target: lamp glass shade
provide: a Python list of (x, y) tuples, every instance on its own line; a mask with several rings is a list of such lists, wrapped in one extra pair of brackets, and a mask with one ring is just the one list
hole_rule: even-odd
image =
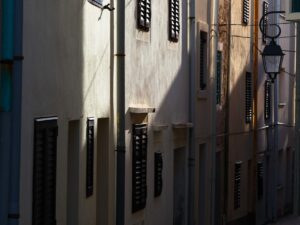
[(274, 73), (280, 73), (282, 67), (283, 57), (284, 59), (284, 54), (280, 46), (275, 43), (275, 41), (271, 41), (269, 45), (266, 45), (262, 53), (262, 54), (264, 69), (267, 74)]

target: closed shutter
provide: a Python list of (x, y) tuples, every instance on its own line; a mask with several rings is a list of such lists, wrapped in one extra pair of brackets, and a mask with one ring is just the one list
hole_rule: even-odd
[(86, 132), (87, 138), (87, 149), (86, 168), (86, 197), (88, 197), (92, 195), (93, 193), (93, 177), (94, 157), (94, 120), (93, 118), (89, 118), (87, 121), (87, 128)]
[(179, 0), (169, 0), (169, 37), (170, 41), (177, 42), (178, 42), (179, 38), (180, 26), (180, 20), (179, 7)]
[(235, 163), (234, 178), (234, 209), (236, 209), (240, 208), (241, 192), (241, 168), (242, 162), (237, 162)]
[(207, 67), (206, 69), (207, 63), (207, 33), (202, 31), (200, 33), (200, 69), (199, 67), (200, 73), (200, 90), (205, 90), (206, 88), (206, 75)]
[[(264, 17), (263, 24), (263, 28), (262, 41), (265, 45), (266, 41), (266, 35), (263, 34), (267, 34), (268, 30), (268, 16), (267, 16), (265, 17)], [(268, 9), (269, 5), (268, 2), (264, 1), (263, 4), (263, 8), (262, 10), (264, 16), (267, 13), (268, 13)]]
[(258, 162), (257, 165), (257, 190), (258, 200), (262, 199), (263, 195), (263, 179), (264, 173), (263, 164), (262, 162)]
[(216, 87), (216, 103), (219, 104), (221, 103), (221, 84), (222, 68), (222, 53), (223, 52), (219, 51), (217, 53), (217, 69), (216, 84), (217, 82)]
[(154, 192), (154, 196), (156, 197), (160, 196), (162, 192), (163, 182), (162, 176), (163, 164), (162, 153), (156, 152), (155, 155), (155, 169), (154, 173), (155, 177)]
[(271, 114), (271, 106), (272, 108), (271, 103), (271, 81), (267, 80), (266, 82), (265, 80), (265, 96), (264, 107), (265, 105), (264, 111), (265, 119), (267, 122), (270, 118)]
[(145, 31), (149, 31), (151, 23), (151, 0), (138, 0), (137, 3), (137, 24), (138, 28)]
[(249, 21), (250, 11), (250, 5), (249, 1), (251, 0), (243, 0), (243, 24), (246, 25), (247, 25)]
[(133, 136), (132, 140), (133, 144), (133, 148), (132, 169), (132, 211), (133, 213), (144, 208), (145, 208), (146, 204), (147, 192), (147, 139), (147, 124), (133, 124)]
[(56, 223), (55, 215), (56, 207), (56, 166), (57, 144), (57, 137), (58, 131), (57, 122), (57, 118), (45, 118), (41, 119), (36, 119), (34, 123), (34, 152), (33, 175), (33, 212), (32, 225), (55, 225)]
[(248, 72), (246, 72), (246, 81), (245, 98), (245, 117), (246, 123), (251, 123), (252, 119), (252, 74)]

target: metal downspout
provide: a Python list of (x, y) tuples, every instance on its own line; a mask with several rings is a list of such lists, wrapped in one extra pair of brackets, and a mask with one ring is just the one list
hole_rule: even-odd
[(1, 59), (0, 64), (1, 68), (0, 77), (0, 179), (1, 183), (0, 188), (0, 225), (7, 225), (8, 219), (9, 186), (9, 179), (10, 175), (9, 171), (10, 167), (9, 163), (10, 161), (10, 141), (11, 119), (11, 97), (12, 81), (13, 59), (14, 37), (14, 1), (8, 0), (2, 0), (1, 10), (1, 29), (2, 27), (1, 36)]
[(116, 40), (116, 47), (117, 53), (115, 54), (116, 58), (117, 86), (117, 134), (117, 146), (116, 150), (117, 154), (117, 163), (116, 186), (116, 225), (124, 225), (125, 218), (124, 214), (125, 200), (125, 0), (117, 0), (116, 17), (117, 15)]
[(14, 0), (15, 4), (14, 37), (14, 62), (13, 66), (12, 89), (12, 109), (11, 132), (11, 136), (10, 175), (9, 203), (8, 220), (8, 225), (18, 225), (20, 216), (19, 209), (19, 204), (20, 182), (20, 167), (21, 135), (21, 117), (22, 95), (22, 65), (23, 55), (22, 51), (23, 23), (23, 0)]
[[(189, 0), (188, 5), (189, 3), (188, 12), (188, 42), (189, 64), (189, 121), (195, 125), (195, 108), (196, 104), (195, 81), (196, 72), (195, 67), (195, 58), (196, 50), (195, 45), (196, 41), (195, 22), (195, 0)], [(189, 136), (189, 152), (188, 177), (189, 181), (188, 186), (188, 225), (194, 225), (195, 221), (194, 211), (195, 201), (195, 126), (190, 129)]]
[(212, 0), (211, 3), (211, 19), (210, 42), (210, 50), (211, 48), (210, 57), (210, 69), (209, 67), (210, 75), (210, 85), (211, 89), (210, 93), (211, 99), (210, 98), (211, 104), (211, 160), (211, 215), (211, 222), (210, 224), (214, 225), (215, 215), (215, 201), (216, 167), (216, 129), (216, 71), (217, 54), (218, 46), (218, 14), (219, 0)]

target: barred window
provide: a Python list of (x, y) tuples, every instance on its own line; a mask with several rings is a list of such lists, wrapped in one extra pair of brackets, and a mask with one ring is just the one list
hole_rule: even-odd
[(169, 0), (169, 40), (174, 42), (178, 42), (179, 38), (180, 24), (180, 20), (179, 8), (180, 8), (179, 4), (179, 0)]
[(200, 73), (200, 90), (205, 90), (207, 85), (206, 86), (207, 72), (207, 33), (203, 31), (201, 31), (200, 34), (200, 53), (199, 51), (200, 59), (200, 69), (199, 67)]
[(252, 119), (252, 74), (248, 72), (246, 72), (246, 79), (245, 96), (245, 119), (246, 123), (251, 123)]
[(265, 119), (267, 122), (270, 118), (271, 114), (271, 106), (272, 108), (271, 103), (271, 81), (267, 80), (266, 82), (265, 80), (265, 92), (264, 107), (264, 111)]
[(235, 163), (234, 174), (234, 209), (236, 209), (240, 208), (241, 194), (241, 168), (242, 162), (237, 162)]
[(243, 17), (242, 21), (243, 19), (243, 24), (246, 25), (247, 25), (249, 21), (250, 11), (250, 5), (249, 1), (251, 0), (243, 0)]
[(137, 25), (138, 29), (140, 29), (145, 31), (149, 31), (150, 30), (151, 20), (151, 0), (138, 0), (137, 3)]
[(217, 53), (217, 65), (216, 82), (216, 103), (219, 104), (221, 103), (221, 87), (222, 71), (222, 53), (223, 52), (219, 51)]
[[(267, 40), (265, 33), (266, 35), (268, 31), (267, 27), (268, 29), (268, 16), (267, 16), (265, 17), (264, 17), (263, 24), (263, 32), (262, 41), (265, 45), (266, 41), (266, 38)], [(262, 12), (264, 16), (266, 13), (268, 13), (268, 9), (269, 5), (268, 2), (264, 1), (263, 3), (263, 7)]]

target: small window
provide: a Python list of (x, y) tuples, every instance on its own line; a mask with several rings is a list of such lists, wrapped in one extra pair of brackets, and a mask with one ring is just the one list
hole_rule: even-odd
[(133, 124), (132, 141), (133, 145), (132, 162), (132, 211), (133, 213), (145, 208), (146, 204), (147, 192), (147, 124)]
[(179, 8), (180, 8), (179, 4), (179, 0), (169, 0), (169, 40), (174, 42), (178, 42), (179, 38), (180, 26), (180, 17)]
[(240, 208), (241, 194), (241, 168), (242, 162), (237, 162), (235, 163), (234, 174), (234, 209), (236, 209)]
[(257, 165), (257, 190), (258, 200), (261, 200), (263, 196), (263, 177), (264, 175), (263, 162), (258, 162)]
[(150, 30), (151, 20), (151, 0), (137, 0), (137, 25), (138, 29), (140, 29), (144, 31), (148, 31)]
[(245, 99), (245, 117), (246, 123), (251, 123), (252, 119), (252, 74), (248, 72), (246, 72), (246, 76)]
[(163, 181), (162, 176), (163, 164), (162, 153), (158, 152), (155, 152), (154, 165), (155, 163), (154, 172), (155, 179), (154, 184), (154, 196), (157, 197), (161, 195), (162, 191)]
[(269, 121), (271, 114), (271, 81), (267, 80), (266, 82), (265, 80), (265, 92), (264, 107), (265, 107), (264, 109), (265, 121)]
[(94, 157), (94, 120), (93, 118), (89, 118), (87, 121), (87, 128), (86, 132), (87, 138), (87, 143), (86, 168), (86, 197), (88, 197), (92, 195), (93, 193), (93, 177)]
[(221, 87), (222, 71), (222, 53), (223, 52), (219, 51), (217, 53), (217, 61), (216, 65), (217, 66), (216, 81), (216, 102), (217, 104), (221, 104)]
[(205, 90), (207, 85), (206, 83), (207, 81), (207, 45), (207, 33), (203, 31), (201, 31), (200, 34), (200, 69), (199, 67), (200, 73), (200, 90)]
[[(263, 24), (263, 29), (262, 40), (263, 44), (266, 44), (266, 38), (267, 40), (265, 33), (266, 35), (268, 31), (267, 27), (268, 29), (268, 16), (267, 16), (265, 17), (264, 17)], [(264, 16), (266, 13), (268, 13), (268, 9), (269, 5), (268, 2), (264, 1), (263, 4), (262, 12)]]
[(250, 5), (249, 1), (251, 0), (243, 0), (243, 23), (244, 25), (248, 25), (249, 21), (250, 11)]

